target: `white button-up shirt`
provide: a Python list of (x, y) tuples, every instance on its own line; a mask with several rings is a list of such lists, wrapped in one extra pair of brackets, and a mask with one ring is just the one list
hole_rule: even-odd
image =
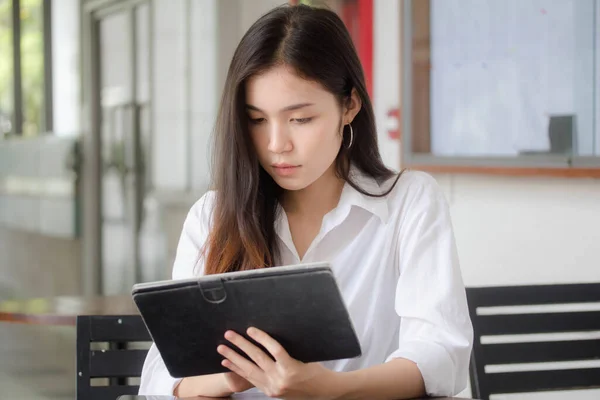
[[(370, 367), (397, 358), (405, 358), (416, 363), (424, 379), (428, 395), (449, 396), (457, 394), (466, 387), (473, 336), (448, 206), (440, 189), (432, 177), (422, 172), (405, 171), (387, 197), (380, 198), (363, 195), (348, 184), (344, 186), (338, 206), (324, 216), (320, 230), (301, 260), (293, 243), (285, 212), (281, 212), (276, 227), (280, 249), (279, 265), (327, 261), (331, 265), (361, 344), (363, 355), (358, 358), (324, 362), (325, 366), (336, 371), (350, 371)], [(208, 192), (191, 209), (184, 224), (173, 269), (173, 280), (202, 275), (202, 261), (197, 265), (200, 250), (207, 239), (215, 197), (214, 192)], [(143, 369), (140, 388), (140, 394), (171, 394), (179, 379), (171, 378), (154, 344), (148, 354)], [(383, 193), (392, 180), (380, 185), (373, 179), (352, 168), (351, 173), (358, 186), (369, 193)]]

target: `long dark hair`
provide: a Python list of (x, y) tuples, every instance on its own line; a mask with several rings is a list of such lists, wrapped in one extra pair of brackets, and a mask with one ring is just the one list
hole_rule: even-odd
[(350, 36), (342, 21), (333, 11), (301, 5), (293, 6), (285, 5), (273, 9), (254, 23), (243, 37), (236, 50), (229, 68), (215, 128), (215, 146), (212, 167), (212, 188), (216, 190), (216, 199), (212, 217), (212, 227), (204, 249), (206, 274), (211, 274), (268, 267), (273, 266), (278, 257), (275, 228), (278, 209), (277, 200), (282, 190), (260, 165), (249, 134), (245, 100), (245, 84), (249, 78), (278, 65), (288, 65), (302, 77), (319, 83), (338, 98), (341, 105), (348, 101), (354, 88), (362, 101), (362, 107), (352, 122), (354, 137), (350, 148), (343, 142), (335, 162), (338, 176), (363, 194), (379, 197), (387, 195), (393, 186), (383, 193), (367, 193), (356, 184), (349, 175), (349, 165), (354, 165), (365, 174), (381, 182), (393, 177), (394, 172), (385, 167), (379, 153), (373, 108), (367, 92), (363, 70)]

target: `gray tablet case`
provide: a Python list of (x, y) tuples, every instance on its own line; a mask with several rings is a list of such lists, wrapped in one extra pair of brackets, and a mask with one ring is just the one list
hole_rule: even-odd
[(222, 337), (227, 330), (233, 330), (249, 339), (246, 333), (248, 327), (253, 326), (263, 330), (279, 341), (292, 357), (303, 362), (314, 362), (357, 357), (361, 355), (361, 348), (340, 292), (329, 265), (320, 263), (280, 267), (207, 276), (192, 279), (138, 284), (133, 287), (133, 298), (171, 376), (182, 377), (209, 374), (230, 371), (221, 366), (222, 356), (216, 351), (218, 344), (225, 344), (240, 351)]

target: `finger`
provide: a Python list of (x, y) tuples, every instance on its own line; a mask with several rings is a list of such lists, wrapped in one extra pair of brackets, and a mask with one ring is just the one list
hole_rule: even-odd
[(227, 346), (221, 344), (216, 350), (227, 360), (238, 367), (242, 371), (238, 374), (249, 381), (251, 377), (256, 377), (263, 373), (256, 364), (255, 364), (239, 354), (235, 351)]
[(252, 343), (242, 336), (232, 331), (227, 331), (224, 337), (249, 356), (263, 371), (270, 371), (274, 366), (274, 361), (261, 349)]
[(288, 362), (292, 359), (282, 345), (265, 332), (257, 328), (251, 327), (247, 331), (248, 335), (257, 342), (266, 348), (269, 353), (270, 353), (277, 362)]
[(248, 378), (244, 377), (244, 373), (245, 373), (242, 369), (229, 360), (228, 359), (224, 359), (221, 363), (224, 367), (228, 369), (242, 378), (250, 380)]

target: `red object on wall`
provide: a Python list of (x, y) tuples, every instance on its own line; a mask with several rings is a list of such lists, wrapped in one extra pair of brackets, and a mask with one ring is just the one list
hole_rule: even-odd
[(341, 5), (340, 16), (345, 24), (352, 38), (358, 53), (365, 75), (366, 83), (369, 96), (373, 96), (372, 88), (373, 74), (373, 0), (342, 0)]
[(370, 96), (373, 96), (372, 88), (373, 68), (373, 0), (359, 0), (359, 56), (364, 69), (366, 80), (367, 89)]
[(388, 136), (392, 139), (401, 139), (401, 111), (398, 107), (394, 109), (390, 109), (387, 113), (387, 117), (385, 123), (386, 128)]

